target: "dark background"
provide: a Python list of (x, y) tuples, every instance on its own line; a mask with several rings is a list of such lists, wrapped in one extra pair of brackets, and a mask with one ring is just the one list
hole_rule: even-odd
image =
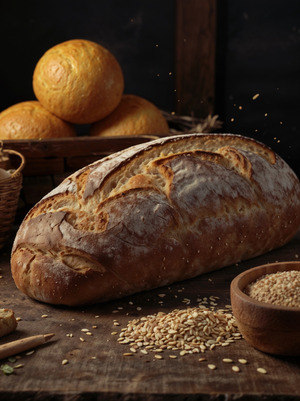
[[(175, 111), (175, 59), (176, 1), (172, 0), (44, 0), (21, 1), (13, 0), (0, 5), (1, 60), (0, 67), (0, 111), (18, 102), (33, 99), (32, 76), (35, 64), (46, 50), (57, 43), (74, 38), (90, 39), (104, 45), (115, 55), (122, 67), (125, 79), (125, 92), (140, 95), (155, 103), (158, 107), (170, 112)], [(256, 138), (270, 146), (283, 157), (300, 176), (299, 108), (300, 36), (300, 0), (219, 0), (218, 5), (216, 71), (215, 112), (224, 123), (222, 131), (242, 134)], [(251, 98), (256, 94), (260, 95), (255, 101)]]
[[(300, 100), (299, 92), (300, 88), (300, 1), (296, 0), (240, 0), (230, 0), (222, 2), (223, 10), (219, 27), (219, 56), (217, 65), (222, 69), (217, 70), (217, 94), (216, 109), (225, 122), (225, 130), (229, 132), (243, 133), (262, 141), (270, 146), (276, 151), (300, 174), (300, 126), (299, 122)], [(253, 102), (252, 97), (257, 93), (261, 95)]]

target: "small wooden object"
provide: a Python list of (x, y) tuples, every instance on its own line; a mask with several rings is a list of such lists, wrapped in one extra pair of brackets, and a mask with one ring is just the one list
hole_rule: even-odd
[(37, 335), (25, 338), (7, 343), (0, 346), (0, 359), (3, 359), (20, 353), (29, 350), (45, 343), (51, 339), (54, 335), (52, 332), (51, 334), (47, 334)]
[(252, 268), (240, 274), (232, 280), (230, 290), (232, 309), (240, 331), (247, 342), (255, 348), (264, 352), (277, 355), (296, 356), (300, 356), (300, 308), (292, 307), (280, 306), (273, 304), (261, 302), (254, 299), (247, 295), (244, 291), (248, 284), (265, 275), (288, 270), (300, 270), (300, 262), (284, 262), (268, 264)]

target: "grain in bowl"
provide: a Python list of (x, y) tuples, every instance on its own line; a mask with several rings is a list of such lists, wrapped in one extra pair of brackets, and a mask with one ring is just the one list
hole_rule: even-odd
[[(299, 283), (300, 261), (287, 261), (285, 262), (276, 262), (254, 267), (241, 273), (232, 280), (230, 288), (232, 311), (237, 323), (239, 329), (245, 340), (251, 345), (261, 351), (271, 354), (290, 356), (300, 356), (300, 309), (298, 305), (297, 297), (299, 297)], [(248, 294), (249, 288), (252, 284), (254, 288), (262, 287), (258, 290), (259, 295), (265, 294), (262, 300), (255, 299)], [(275, 298), (280, 304), (268, 302), (266, 302), (266, 298)], [(277, 284), (271, 289), (270, 282), (278, 280)], [(290, 291), (295, 297), (290, 298)], [(276, 296), (276, 291), (280, 294)]]
[(296, 270), (292, 270), (288, 271), (279, 271), (274, 273), (266, 274), (247, 285), (244, 292), (249, 296), (261, 302), (270, 303), (275, 305), (300, 308), (300, 271)]

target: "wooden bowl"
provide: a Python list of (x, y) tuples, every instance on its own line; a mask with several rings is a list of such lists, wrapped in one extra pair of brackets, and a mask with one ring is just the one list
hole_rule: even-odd
[(247, 285), (264, 275), (289, 270), (300, 270), (300, 262), (279, 262), (255, 267), (240, 274), (231, 281), (230, 292), (232, 309), (240, 331), (247, 342), (258, 350), (275, 355), (296, 356), (300, 356), (300, 308), (296, 307), (288, 307), (271, 304), (258, 301), (245, 294), (244, 291)]

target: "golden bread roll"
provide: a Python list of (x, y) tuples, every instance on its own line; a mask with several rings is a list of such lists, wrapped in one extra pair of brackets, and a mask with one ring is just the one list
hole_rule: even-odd
[(119, 106), (107, 117), (91, 125), (90, 132), (90, 136), (109, 136), (132, 135), (155, 134), (165, 134), (169, 133), (169, 129), (167, 121), (158, 108), (152, 103), (141, 97), (134, 95), (124, 94), (119, 105)]
[(14, 313), (11, 309), (8, 309), (4, 308), (6, 309), (0, 309), (0, 337), (4, 336), (12, 332), (16, 329), (17, 326), (17, 322)]
[(75, 127), (54, 115), (47, 110), (37, 101), (27, 101), (18, 103), (6, 109), (0, 113), (0, 139), (4, 140), (37, 139), (53, 138), (72, 137), (76, 135)]
[(45, 108), (64, 120), (77, 124), (88, 124), (103, 118), (112, 112), (120, 102), (124, 87), (124, 79), (122, 70), (116, 58), (106, 49), (97, 43), (86, 40), (75, 39), (63, 42), (49, 49), (40, 59), (35, 68), (33, 76), (33, 89), (37, 98)]
[(227, 134), (184, 134), (176, 136), (168, 136), (129, 148), (101, 159), (71, 175), (33, 207), (20, 226), (13, 245), (11, 261), (12, 274), (17, 287), (27, 295), (41, 301), (55, 304), (76, 305), (109, 300), (194, 277), (256, 256), (281, 246), (291, 239), (300, 228), (300, 182), (289, 166), (275, 153), (265, 145), (245, 137)]

